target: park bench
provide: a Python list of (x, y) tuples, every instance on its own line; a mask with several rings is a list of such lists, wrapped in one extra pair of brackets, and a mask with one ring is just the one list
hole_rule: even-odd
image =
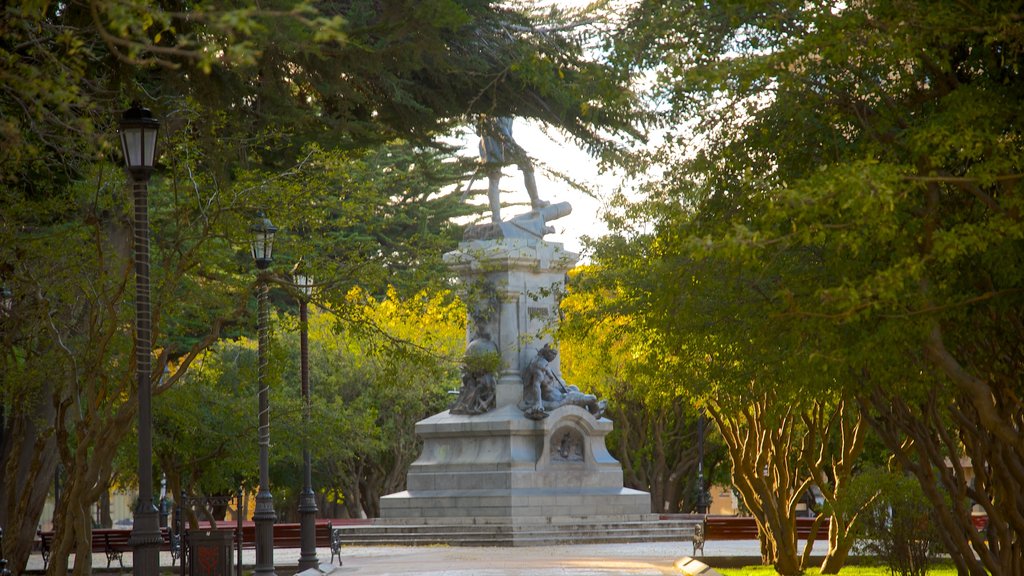
[[(97, 528), (92, 530), (91, 543), (91, 551), (97, 553), (102, 552), (106, 556), (108, 570), (115, 559), (119, 562), (120, 567), (123, 568), (123, 553), (132, 550), (129, 540), (131, 536), (131, 529), (103, 529)], [(47, 567), (55, 534), (51, 531), (37, 531), (40, 543), (40, 550), (44, 563), (44, 571)], [(172, 552), (172, 558), (177, 558), (175, 540), (166, 528), (161, 528), (161, 533), (163, 540), (163, 548)]]
[[(301, 548), (301, 525), (297, 523), (274, 523), (273, 528), (273, 540), (275, 548)], [(315, 524), (315, 542), (317, 547), (330, 547), (332, 531), (332, 523), (326, 520), (318, 520)], [(253, 521), (245, 521), (242, 526), (242, 548), (251, 549), (255, 548), (256, 536), (256, 527)], [(237, 525), (233, 522), (218, 523), (217, 529), (237, 531)], [(210, 522), (200, 522), (198, 530), (208, 530), (212, 528)]]
[[(274, 525), (274, 536), (273, 536), (275, 548), (301, 548), (301, 525), (296, 523), (283, 523)], [(329, 521), (318, 521), (315, 525), (315, 547), (327, 547), (331, 545), (332, 525)]]
[[(699, 549), (702, 554), (705, 541), (710, 540), (754, 540), (758, 538), (757, 524), (754, 518), (749, 516), (706, 516), (702, 523), (695, 526), (693, 541), (693, 550), (695, 555)], [(806, 540), (810, 535), (815, 518), (796, 518), (796, 531), (798, 539)], [(826, 517), (819, 526), (815, 539), (823, 539), (827, 540), (830, 520)]]
[(758, 535), (756, 520), (752, 517), (746, 516), (709, 516), (704, 520), (705, 540), (742, 540), (757, 539)]

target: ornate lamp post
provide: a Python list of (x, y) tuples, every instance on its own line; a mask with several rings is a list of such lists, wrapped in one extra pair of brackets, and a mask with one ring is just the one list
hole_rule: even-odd
[(698, 465), (697, 484), (698, 492), (696, 506), (698, 514), (707, 514), (711, 503), (710, 494), (705, 488), (704, 471), (703, 469), (706, 419), (702, 410), (698, 417)]
[[(274, 562), (273, 526), (276, 521), (272, 495), (270, 491), (269, 466), (269, 447), (270, 441), (269, 418), (269, 386), (266, 375), (269, 347), (269, 337), (267, 331), (269, 309), (268, 298), (268, 288), (261, 271), (258, 285), (258, 399), (259, 407), (258, 422), (259, 468), (259, 491), (257, 495), (254, 515), (256, 538), (256, 556), (255, 575), (276, 576)], [(261, 211), (250, 229), (252, 235), (251, 250), (257, 269), (263, 271), (272, 263), (272, 254), (274, 235), (277, 229)]]
[(138, 413), (138, 462), (139, 494), (130, 541), (133, 548), (133, 573), (137, 576), (157, 576), (159, 569), (159, 547), (162, 542), (158, 521), (158, 512), (153, 502), (152, 477), (151, 343), (151, 323), (149, 269), (148, 183), (156, 158), (156, 145), (159, 123), (149, 110), (135, 103), (121, 115), (120, 136), (127, 169), (132, 179), (134, 206), (133, 232), (136, 284), (136, 346)]
[[(300, 515), (300, 531), (301, 551), (298, 563), (299, 571), (318, 567), (318, 560), (316, 554), (315, 529), (315, 516), (318, 510), (312, 485), (311, 456), (308, 444), (304, 442), (303, 454), (304, 470), (304, 484), (300, 497), (298, 508)], [(300, 371), (301, 391), (303, 399), (303, 420), (306, 430), (309, 426), (311, 406), (309, 378), (308, 349), (308, 302), (312, 294), (313, 286), (312, 276), (300, 273), (294, 276), (294, 283), (304, 295), (299, 301), (300, 319)]]

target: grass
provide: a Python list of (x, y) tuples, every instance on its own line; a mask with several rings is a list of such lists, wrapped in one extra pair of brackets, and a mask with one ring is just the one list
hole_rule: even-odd
[[(774, 576), (777, 572), (770, 566), (749, 566), (741, 568), (716, 568), (716, 570), (724, 576)], [(840, 576), (890, 576), (890, 569), (885, 566), (872, 566), (854, 565), (843, 567), (840, 572)], [(927, 572), (931, 576), (957, 576), (957, 571), (952, 565), (938, 563)], [(804, 574), (808, 576), (816, 576), (820, 574), (818, 567), (814, 567), (807, 570)]]

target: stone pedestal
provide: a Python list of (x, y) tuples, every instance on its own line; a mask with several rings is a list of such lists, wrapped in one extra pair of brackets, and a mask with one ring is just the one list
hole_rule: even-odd
[(470, 316), (469, 339), (485, 334), (497, 345), (502, 364), (496, 388), (495, 408), (482, 414), (466, 415), (443, 412), (417, 423), (416, 432), (424, 443), (422, 455), (409, 468), (407, 490), (381, 498), (381, 523), (493, 524), (511, 527), (527, 524), (564, 524), (569, 531), (581, 518), (590, 523), (650, 519), (650, 494), (623, 487), (621, 465), (608, 453), (604, 439), (612, 429), (612, 421), (594, 416), (582, 407), (567, 405), (552, 410), (546, 419), (531, 420), (516, 406), (523, 397), (523, 373), (543, 345), (552, 341), (551, 335), (558, 322), (558, 309), (566, 273), (578, 258), (558, 244), (530, 238), (465, 241), (457, 251), (446, 255), (446, 260), (460, 276)]
[(584, 409), (574, 406), (564, 406), (553, 411), (549, 418), (537, 421), (526, 419), (516, 406), (507, 406), (482, 415), (465, 416), (442, 413), (417, 423), (416, 429), (424, 444), (422, 456), (409, 468), (407, 491), (386, 496), (381, 501), (382, 519), (446, 520), (471, 517), (480, 523), (500, 523), (514, 520), (539, 521), (552, 518), (592, 517), (640, 517), (650, 512), (650, 494), (623, 487), (621, 466), (606, 450), (605, 437), (613, 427), (608, 419), (597, 420)]
[[(498, 345), (502, 359), (502, 368), (498, 379), (496, 408), (518, 403), (522, 396), (522, 374), (541, 347), (552, 341), (551, 334), (557, 325), (560, 298), (563, 292), (565, 275), (577, 262), (578, 256), (565, 250), (561, 244), (530, 238), (508, 238), (497, 240), (479, 240), (460, 243), (459, 249), (445, 255), (445, 260), (460, 277), (463, 289), (463, 296), (469, 308), (469, 321), (467, 325), (467, 341), (484, 332)], [(557, 371), (557, 358), (554, 364)]]

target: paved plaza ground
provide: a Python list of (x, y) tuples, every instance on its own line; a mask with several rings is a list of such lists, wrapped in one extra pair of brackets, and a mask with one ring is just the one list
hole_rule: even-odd
[[(397, 546), (347, 546), (342, 549), (342, 566), (331, 573), (336, 575), (489, 576), (655, 576), (678, 575), (682, 572), (674, 565), (679, 559), (692, 555), (692, 545), (687, 541), (677, 542), (569, 545), (512, 548), (431, 546), (423, 547)], [(758, 543), (752, 541), (708, 541), (700, 559), (713, 566), (717, 564), (728, 565), (749, 564), (758, 562)], [(274, 554), (280, 576), (290, 576), (296, 569), (299, 549), (277, 549)], [(104, 554), (94, 554), (93, 565), (97, 572), (105, 572), (106, 560)], [(34, 553), (27, 568), (33, 572), (42, 571), (42, 558)], [(254, 550), (244, 550), (243, 563), (249, 571), (255, 561)], [(330, 548), (319, 548), (318, 556), (322, 563), (330, 563)], [(161, 564), (169, 571), (171, 564), (170, 553), (161, 553)], [(125, 573), (130, 573), (131, 553), (125, 555)], [(118, 572), (115, 561), (113, 572)]]

